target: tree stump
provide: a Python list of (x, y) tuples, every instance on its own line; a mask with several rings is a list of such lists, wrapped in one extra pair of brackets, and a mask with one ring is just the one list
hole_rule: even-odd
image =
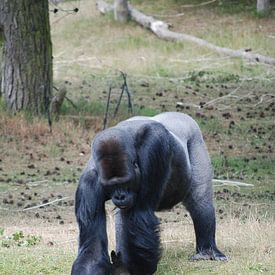
[(120, 22), (122, 23), (126, 23), (129, 19), (130, 15), (129, 12), (128, 1), (126, 0), (115, 0), (114, 3), (114, 16), (115, 20)]
[(67, 91), (65, 87), (62, 87), (52, 99), (50, 105), (50, 117), (54, 120), (58, 120), (59, 118), (61, 107), (64, 100), (66, 96)]

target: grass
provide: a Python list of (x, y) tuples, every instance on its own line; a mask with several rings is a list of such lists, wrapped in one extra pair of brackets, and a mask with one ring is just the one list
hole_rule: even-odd
[[(90, 156), (90, 144), (94, 135), (102, 129), (107, 96), (111, 84), (112, 92), (108, 126), (130, 116), (127, 107), (127, 97), (123, 97), (118, 117), (111, 118), (121, 91), (122, 80), (119, 69), (127, 73), (127, 81), (134, 107), (134, 115), (154, 115), (162, 111), (183, 111), (195, 118), (201, 128), (210, 153), (216, 178), (242, 181), (254, 184), (253, 188), (241, 188), (229, 186), (214, 186), (217, 218), (217, 237), (219, 248), (231, 258), (228, 263), (210, 262), (191, 262), (187, 260), (194, 252), (194, 229), (189, 215), (179, 204), (171, 210), (158, 214), (162, 222), (163, 255), (156, 274), (274, 274), (274, 194), (274, 117), (275, 111), (274, 98), (275, 76), (273, 67), (250, 63), (246, 61), (221, 55), (188, 43), (177, 43), (162, 41), (133, 22), (123, 26), (114, 21), (111, 15), (101, 16), (96, 9), (93, 1), (79, 1), (67, 1), (60, 6), (67, 9), (78, 6), (80, 12), (72, 16), (64, 13), (51, 14), (52, 37), (54, 50), (54, 80), (56, 86), (66, 86), (69, 97), (77, 108), (67, 101), (63, 103), (60, 121), (53, 123), (53, 130), (51, 134), (46, 120), (33, 118), (30, 114), (14, 116), (8, 115), (1, 100), (0, 106), (0, 229), (4, 231), (2, 239), (20, 231), (25, 235), (42, 236), (41, 242), (30, 247), (0, 247), (0, 274), (68, 274), (77, 251), (77, 227), (74, 216), (74, 194), (79, 177)], [(231, 47), (235, 49), (250, 48), (255, 52), (275, 57), (274, 37), (274, 11), (264, 18), (255, 15), (255, 1), (219, 1), (203, 7), (187, 8), (187, 4), (197, 4), (204, 1), (171, 0), (145, 1), (135, 0), (131, 3), (141, 10), (173, 25), (173, 30), (194, 35), (221, 46)], [(115, 246), (112, 204), (107, 204), (109, 240), (109, 250)], [(63, 200), (49, 206), (23, 212), (17, 210), (64, 198)], [(163, 16), (184, 13), (178, 17)]]
[[(89, 157), (90, 145), (90, 140), (94, 133), (96, 118), (92, 127), (87, 128), (80, 122), (71, 122), (66, 119), (61, 119), (58, 123), (54, 124), (53, 133), (49, 133), (47, 122), (42, 120), (34, 120), (30, 123), (20, 116), (14, 117), (2, 113), (0, 121), (1, 137), (1, 155), (0, 168), (2, 173), (0, 179), (0, 204), (1, 227), (4, 231), (3, 237), (22, 231), (24, 235), (41, 236), (41, 242), (30, 247), (12, 246), (8, 248), (0, 246), (0, 274), (68, 274), (77, 251), (77, 227), (74, 217), (73, 199), (76, 185), (82, 170)], [(254, 157), (223, 154), (215, 155), (214, 150), (210, 150), (214, 169), (217, 178), (228, 178), (253, 183), (256, 187), (247, 189), (223, 186), (215, 188), (215, 195), (217, 219), (217, 239), (219, 247), (230, 257), (230, 261), (226, 263), (210, 262), (191, 262), (187, 260), (194, 252), (194, 232), (191, 218), (180, 204), (170, 211), (163, 212), (158, 214), (162, 222), (162, 230), (163, 256), (159, 265), (157, 274), (243, 274), (272, 273), (274, 269), (274, 253), (272, 244), (274, 240), (274, 190), (273, 155), (256, 153)], [(109, 250), (114, 249), (115, 243), (112, 205), (107, 205), (108, 220)], [(56, 204), (23, 212), (12, 212), (19, 209), (66, 197), (67, 199)], [(227, 131), (227, 126), (221, 122), (219, 134), (225, 138)], [(210, 127), (210, 132), (204, 131), (206, 139), (210, 140), (211, 135), (218, 130)], [(204, 128), (209, 119), (200, 118), (200, 123), (205, 122)]]
[[(268, 274), (272, 274), (274, 266), (274, 255), (272, 251), (272, 239), (274, 242), (274, 224), (270, 221), (256, 219), (252, 214), (244, 222), (238, 218), (229, 217), (225, 220), (220, 220), (218, 224), (218, 235), (217, 237), (220, 248), (231, 258), (227, 263), (213, 262), (190, 262), (188, 259), (194, 251), (194, 238), (193, 227), (190, 222), (190, 218), (186, 218), (176, 223), (166, 222), (162, 227), (163, 251), (163, 257), (159, 265), (157, 274), (246, 274), (263, 272)], [(20, 226), (26, 233), (42, 235), (42, 243), (32, 247), (22, 247), (0, 248), (1, 256), (0, 274), (69, 274), (71, 265), (76, 253), (76, 245), (77, 231), (75, 223), (71, 224), (66, 221), (64, 226), (60, 226), (35, 220), (29, 217), (32, 212), (27, 215), (21, 216), (21, 221), (16, 225), (6, 222), (7, 231), (11, 231)], [(112, 238), (110, 244), (110, 249), (113, 249), (114, 241)], [(72, 215), (72, 208), (67, 214)], [(28, 222), (29, 226), (23, 225), (24, 222)], [(65, 215), (63, 210), (60, 215)]]
[[(122, 26), (114, 21), (112, 17), (99, 15), (92, 2), (82, 2), (79, 15), (73, 16), (68, 16), (59, 22), (59, 14), (52, 16), (52, 33), (53, 39), (55, 72), (58, 79), (66, 79), (67, 73), (74, 82), (78, 74), (87, 75), (95, 73), (108, 71), (112, 74), (119, 69), (125, 71), (131, 75), (140, 75), (159, 76), (158, 68), (164, 67), (161, 71), (160, 75), (169, 76), (177, 77), (187, 73), (191, 70), (197, 71), (201, 69), (212, 70), (219, 68), (226, 72), (235, 72), (241, 68), (241, 62), (237, 59), (225, 58), (205, 49), (189, 43), (177, 43), (162, 41), (158, 39), (149, 32), (132, 23)], [(272, 35), (273, 17), (260, 19), (254, 17), (243, 9), (242, 2), (232, 5), (244, 12), (240, 13), (221, 13), (222, 6), (227, 5), (224, 0), (221, 5), (214, 4), (208, 7), (193, 9), (187, 9), (181, 8), (181, 4), (190, 3), (182, 0), (180, 4), (171, 1), (159, 1), (157, 6), (152, 2), (137, 3), (137, 7), (149, 14), (162, 13), (176, 14), (183, 11), (185, 16), (177, 17), (168, 17), (168, 22), (174, 25), (174, 30), (195, 35), (221, 46), (231, 47), (236, 49), (245, 48), (252, 48), (253, 51), (268, 55), (275, 56), (274, 47), (272, 47), (272, 38), (268, 37)], [(254, 7), (256, 5), (250, 1), (249, 5)], [(255, 76), (257, 71), (249, 73)], [(209, 65), (209, 58), (214, 61)], [(220, 60), (224, 60), (221, 68)]]

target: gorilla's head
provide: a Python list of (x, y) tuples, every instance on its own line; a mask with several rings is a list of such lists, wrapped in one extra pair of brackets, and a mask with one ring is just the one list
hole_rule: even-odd
[(124, 135), (122, 139), (120, 131), (115, 131), (111, 130), (103, 135), (99, 135), (95, 140), (96, 146), (92, 146), (97, 149), (93, 154), (96, 159), (97, 170), (99, 175), (99, 184), (103, 185), (106, 196), (111, 199), (116, 206), (121, 209), (129, 209), (134, 205), (136, 196), (139, 190), (140, 185), (139, 181), (140, 175), (139, 167), (137, 161), (136, 151), (134, 145), (134, 141), (129, 137)]

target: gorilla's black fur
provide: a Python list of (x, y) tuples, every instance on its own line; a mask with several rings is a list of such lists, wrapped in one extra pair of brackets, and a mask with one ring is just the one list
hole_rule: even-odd
[(116, 215), (116, 250), (118, 255), (125, 274), (151, 274), (155, 272), (161, 255), (159, 232), (159, 221), (154, 212), (158, 210), (167, 209), (182, 201), (193, 219), (196, 236), (196, 253), (193, 257), (194, 260), (205, 259), (226, 260), (226, 256), (217, 249), (215, 241), (215, 216), (212, 198), (212, 170), (208, 153), (199, 128), (195, 121), (187, 115), (178, 113), (163, 113), (152, 118), (146, 117), (134, 117), (121, 123), (98, 134), (92, 142), (92, 156), (82, 176), (76, 194), (76, 215), (80, 230), (79, 243), (79, 252), (72, 269), (72, 274), (114, 274), (107, 248), (106, 220), (104, 203), (110, 198), (119, 209)]

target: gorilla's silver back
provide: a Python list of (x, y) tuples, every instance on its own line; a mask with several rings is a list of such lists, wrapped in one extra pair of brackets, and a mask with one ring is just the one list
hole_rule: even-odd
[(183, 169), (186, 169), (186, 174), (190, 169), (192, 176), (192, 181), (191, 185), (194, 191), (194, 195), (199, 197), (203, 196), (207, 193), (208, 196), (212, 197), (212, 179), (213, 175), (211, 163), (205, 143), (200, 129), (198, 125), (195, 120), (186, 114), (175, 112), (166, 112), (155, 116), (154, 117), (138, 116), (130, 118), (128, 121), (137, 120), (141, 120), (145, 121), (148, 120), (152, 121), (153, 120), (158, 122), (165, 126), (165, 127), (174, 137), (181, 145), (184, 150), (188, 165)]
[(189, 115), (181, 113), (175, 112), (167, 112), (159, 114), (153, 117), (141, 116), (136, 116), (129, 119), (128, 120), (128, 121), (137, 120), (153, 120), (159, 122), (164, 125), (166, 129), (167, 129), (179, 138), (184, 143), (196, 137), (197, 135), (197, 138), (201, 138), (201, 132), (198, 125), (195, 120), (190, 117)]

